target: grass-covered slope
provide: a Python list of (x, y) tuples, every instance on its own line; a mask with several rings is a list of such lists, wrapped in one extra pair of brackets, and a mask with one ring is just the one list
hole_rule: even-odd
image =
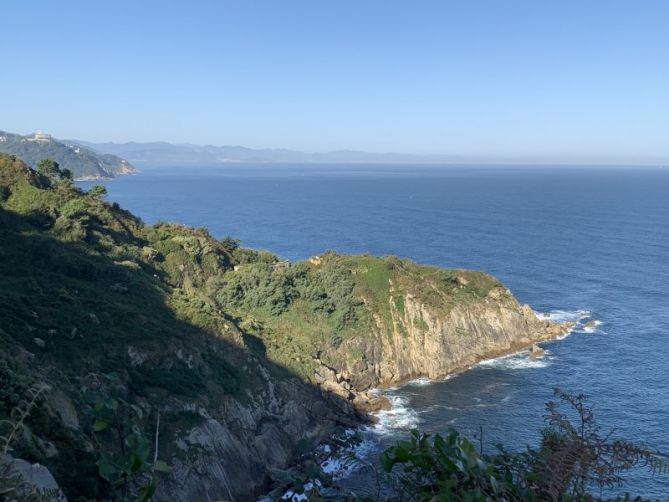
[(137, 170), (127, 161), (117, 156), (109, 154), (101, 154), (76, 144), (65, 143), (54, 139), (46, 141), (30, 141), (28, 137), (0, 131), (0, 152), (14, 154), (34, 168), (40, 160), (48, 158), (58, 162), (62, 168), (71, 170), (75, 178), (84, 179), (111, 178), (117, 175), (133, 173)]

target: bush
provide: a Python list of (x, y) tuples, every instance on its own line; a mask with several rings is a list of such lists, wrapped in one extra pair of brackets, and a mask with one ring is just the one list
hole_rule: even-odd
[[(487, 455), (454, 430), (449, 430), (445, 437), (438, 434), (432, 437), (412, 430), (410, 440), (399, 442), (381, 455), (381, 463), (385, 472), (393, 474), (396, 498), (400, 500), (419, 501), (447, 500), (458, 501), (491, 500), (518, 500), (587, 501), (600, 499), (587, 490), (595, 487), (600, 494), (603, 489), (623, 485), (622, 473), (638, 466), (646, 466), (652, 473), (667, 472), (666, 454), (622, 440), (611, 440), (612, 432), (602, 433), (584, 395), (572, 395), (555, 389), (559, 402), (547, 402), (547, 426), (542, 433), (542, 440), (538, 449), (528, 448), (527, 453), (509, 454), (499, 447), (499, 454)], [(567, 405), (567, 412), (561, 411), (560, 405)]]
[(101, 185), (95, 185), (89, 189), (87, 193), (89, 197), (96, 199), (100, 199), (104, 197), (107, 193), (107, 190), (105, 186)]
[(84, 199), (76, 197), (69, 200), (60, 208), (60, 216), (67, 218), (74, 218), (79, 216), (86, 215), (88, 210), (88, 205)]

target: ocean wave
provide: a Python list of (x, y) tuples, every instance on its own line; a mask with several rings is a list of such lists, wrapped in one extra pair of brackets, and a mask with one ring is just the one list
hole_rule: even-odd
[(539, 358), (531, 359), (529, 351), (526, 350), (509, 355), (481, 361), (473, 367), (488, 369), (518, 370), (544, 368), (550, 365), (553, 358), (549, 351), (545, 351), (543, 357)]
[(571, 322), (578, 323), (591, 316), (591, 311), (583, 309), (576, 310), (556, 310), (544, 313), (538, 312), (534, 312), (539, 319), (558, 323), (567, 322), (567, 321)]
[(416, 428), (420, 421), (417, 411), (408, 406), (408, 401), (406, 397), (389, 394), (384, 394), (391, 404), (391, 409), (378, 411), (375, 415), (378, 421), (373, 427), (374, 432), (382, 435), (395, 433), (398, 431), (406, 431)]
[(603, 324), (603, 322), (598, 320), (594, 320), (591, 325), (587, 326), (584, 326), (579, 330), (585, 333), (591, 334), (598, 333), (606, 333), (598, 327)]
[(405, 385), (408, 386), (425, 386), (429, 385), (435, 381), (425, 377), (421, 377), (413, 380), (408, 381)]
[(574, 326), (564, 335), (556, 338), (562, 340), (574, 332), (593, 333), (604, 333), (597, 328), (603, 323), (598, 320), (594, 320), (594, 326), (585, 326), (587, 320), (591, 320), (592, 316), (592, 312), (584, 309), (572, 310), (574, 311), (562, 310), (557, 310), (544, 313), (535, 312), (536, 316), (541, 320), (546, 320), (559, 323), (566, 322), (573, 322)]
[[(358, 435), (362, 436), (361, 440), (357, 442), (353, 442), (344, 448), (338, 449), (331, 455), (321, 462), (320, 466), (323, 472), (332, 476), (333, 480), (343, 479), (361, 468), (373, 454), (378, 453), (380, 447), (377, 439), (372, 435), (370, 430), (361, 429), (355, 430), (350, 429), (346, 431), (346, 435), (350, 438), (354, 435)], [(329, 446), (322, 445), (323, 452), (327, 454), (333, 453)]]

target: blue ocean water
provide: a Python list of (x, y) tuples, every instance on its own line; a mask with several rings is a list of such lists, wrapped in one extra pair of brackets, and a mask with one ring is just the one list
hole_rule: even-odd
[[(394, 412), (383, 417), (375, 432), (379, 448), (395, 440), (407, 426), (438, 432), (452, 425), (473, 436), (482, 426), (486, 445), (502, 442), (514, 449), (537, 440), (546, 401), (552, 398), (553, 387), (590, 395), (601, 424), (617, 428), (617, 435), (669, 450), (669, 169), (584, 167), (300, 165), (241, 165), (143, 169), (143, 173), (107, 182), (109, 197), (150, 223), (163, 219), (206, 228), (214, 235), (240, 237), (244, 246), (268, 249), (295, 261), (331, 249), (347, 253), (394, 254), (433, 265), (479, 269), (499, 277), (523, 303), (555, 317), (601, 321), (595, 329), (577, 329), (566, 339), (545, 344), (549, 356), (532, 364), (522, 355), (481, 364), (464, 373), (438, 383), (417, 382), (386, 392), (397, 405)], [(654, 477), (642, 470), (633, 473), (624, 488), (651, 498), (669, 495), (669, 476)], [(352, 475), (350, 484), (362, 483)]]

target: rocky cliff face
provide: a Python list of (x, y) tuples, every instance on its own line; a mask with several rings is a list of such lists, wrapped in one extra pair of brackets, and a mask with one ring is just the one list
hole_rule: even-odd
[(174, 438), (174, 453), (170, 459), (173, 474), (161, 482), (158, 493), (164, 500), (251, 500), (269, 486), (274, 474), (279, 473), (296, 461), (297, 444), (314, 444), (333, 433), (336, 425), (357, 425), (366, 419), (344, 402), (334, 403), (315, 388), (310, 388), (297, 381), (272, 383), (268, 378), (267, 386), (251, 404), (230, 400), (217, 410), (201, 410), (203, 421)]
[[(335, 349), (321, 344), (314, 362), (313, 381), (325, 391), (351, 403), (356, 409), (367, 412), (388, 408), (390, 404), (381, 396), (367, 392), (372, 388), (399, 384), (418, 377), (437, 379), (465, 370), (481, 360), (511, 353), (530, 347), (536, 342), (563, 336), (573, 326), (569, 323), (557, 324), (539, 319), (529, 305), (521, 305), (508, 290), (494, 278), (480, 272), (437, 269), (391, 258), (343, 257), (331, 255), (324, 259), (311, 260), (312, 273), (325, 273), (322, 269), (337, 263), (340, 270), (349, 271), (353, 281), (352, 295), (360, 298), (362, 305), (357, 315), (357, 325), (341, 338), (345, 340)], [(537, 346), (535, 355), (541, 350)]]
[(480, 301), (455, 306), (446, 314), (425, 303), (410, 293), (403, 294), (403, 310), (398, 310), (397, 303), (389, 300), (391, 315), (390, 323), (376, 315), (376, 328), (367, 339), (358, 339), (351, 343), (351, 348), (358, 349), (363, 357), (346, 368), (355, 386), (360, 389), (401, 383), (414, 378), (423, 377), (438, 379), (466, 369), (480, 360), (510, 353), (527, 347), (533, 343), (562, 335), (569, 329), (569, 325), (559, 325), (539, 320), (531, 308), (526, 305), (521, 306), (507, 289), (495, 287)]

